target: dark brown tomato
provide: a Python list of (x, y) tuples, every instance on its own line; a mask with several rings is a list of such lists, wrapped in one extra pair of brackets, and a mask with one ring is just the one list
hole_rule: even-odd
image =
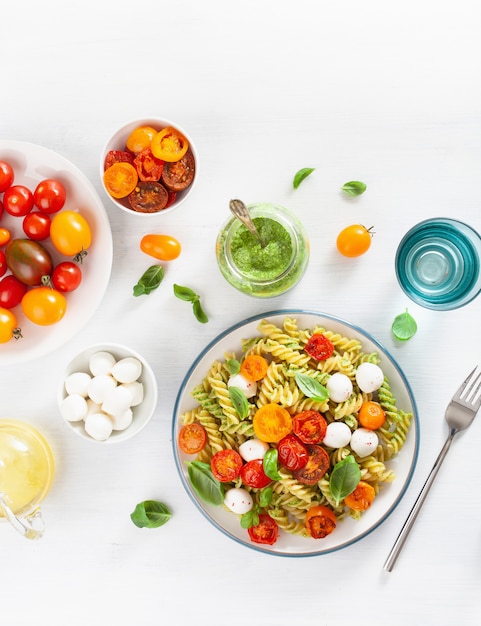
[(178, 161), (174, 162), (166, 162), (162, 174), (162, 180), (169, 190), (177, 192), (182, 191), (191, 185), (195, 172), (195, 161), (192, 153), (189, 149), (186, 154)]
[(42, 276), (51, 275), (53, 264), (50, 253), (39, 242), (28, 239), (13, 239), (6, 245), (5, 252), (7, 265), (13, 275), (21, 282), (29, 286), (37, 286), (41, 284), (42, 280)]
[(318, 445), (307, 445), (308, 456), (308, 460), (306, 465), (302, 468), (293, 472), (293, 476), (301, 483), (309, 485), (314, 485), (320, 480), (329, 469), (330, 461), (329, 456), (325, 449)]
[(157, 182), (144, 182), (140, 181), (132, 192), (129, 194), (128, 199), (131, 207), (134, 211), (146, 213), (152, 213), (160, 211), (166, 207), (168, 200), (168, 192), (163, 185)]
[(135, 155), (128, 151), (112, 150), (107, 153), (104, 164), (104, 171), (108, 169), (112, 165), (117, 162), (125, 162), (129, 163), (133, 165), (134, 157)]

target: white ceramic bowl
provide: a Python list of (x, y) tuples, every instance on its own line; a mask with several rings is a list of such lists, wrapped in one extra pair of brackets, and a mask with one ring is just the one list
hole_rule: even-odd
[(134, 357), (142, 363), (142, 370), (138, 379), (143, 385), (143, 401), (136, 406), (132, 407), (133, 419), (129, 426), (123, 430), (113, 430), (111, 435), (106, 440), (96, 440), (85, 431), (84, 421), (69, 421), (64, 419), (65, 424), (78, 435), (87, 440), (105, 445), (116, 443), (129, 439), (141, 431), (150, 421), (156, 408), (158, 399), (158, 389), (155, 375), (149, 363), (136, 351), (123, 345), (114, 343), (92, 345), (83, 350), (71, 359), (65, 369), (58, 388), (58, 406), (68, 395), (65, 386), (65, 381), (69, 375), (79, 371), (89, 373), (89, 359), (94, 353), (106, 351), (112, 354), (116, 361), (128, 357)]
[[(109, 138), (104, 147), (101, 154), (99, 166), (99, 172), (101, 183), (106, 193), (115, 206), (131, 215), (135, 215), (141, 218), (147, 218), (161, 214), (166, 214), (171, 212), (182, 204), (190, 195), (193, 189), (198, 176), (199, 161), (197, 151), (191, 138), (186, 131), (177, 124), (167, 119), (155, 118), (146, 118), (131, 121), (127, 123), (120, 128)], [(132, 209), (127, 198), (114, 198), (108, 191), (104, 183), (105, 159), (109, 151), (114, 150), (126, 151), (126, 142), (130, 134), (137, 128), (145, 125), (160, 130), (169, 126), (174, 128), (180, 132), (189, 142), (189, 148), (194, 158), (195, 168), (193, 181), (185, 190), (177, 192), (176, 200), (169, 206), (159, 211), (153, 212), (145, 212), (136, 211)]]

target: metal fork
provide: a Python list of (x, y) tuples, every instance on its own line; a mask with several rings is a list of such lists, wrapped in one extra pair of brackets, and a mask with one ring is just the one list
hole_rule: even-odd
[(449, 429), (449, 434), (444, 445), (435, 462), (398, 536), (384, 565), (384, 570), (391, 572), (397, 559), (421, 508), (455, 436), (459, 432), (469, 427), (481, 405), (481, 372), (476, 373), (479, 367), (475, 368), (467, 377), (456, 392), (446, 409), (445, 416)]

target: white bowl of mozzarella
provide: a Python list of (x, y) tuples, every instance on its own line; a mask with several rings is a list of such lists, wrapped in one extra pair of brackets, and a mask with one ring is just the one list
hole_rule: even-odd
[(78, 353), (66, 366), (58, 392), (58, 405), (61, 416), (70, 429), (85, 439), (105, 444), (116, 443), (129, 439), (141, 431), (151, 419), (157, 405), (158, 397), (157, 382), (153, 371), (148, 362), (136, 351), (121, 344), (108, 343), (92, 345)]

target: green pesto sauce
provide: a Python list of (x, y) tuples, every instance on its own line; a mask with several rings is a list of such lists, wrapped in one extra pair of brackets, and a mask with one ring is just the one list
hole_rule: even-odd
[(263, 247), (246, 227), (242, 225), (233, 236), (231, 244), (231, 252), (233, 261), (241, 273), (250, 278), (261, 281), (274, 279), (282, 274), (290, 266), (293, 250), (290, 234), (280, 223), (272, 219), (264, 217), (253, 218), (254, 223), (262, 241), (267, 243)]

